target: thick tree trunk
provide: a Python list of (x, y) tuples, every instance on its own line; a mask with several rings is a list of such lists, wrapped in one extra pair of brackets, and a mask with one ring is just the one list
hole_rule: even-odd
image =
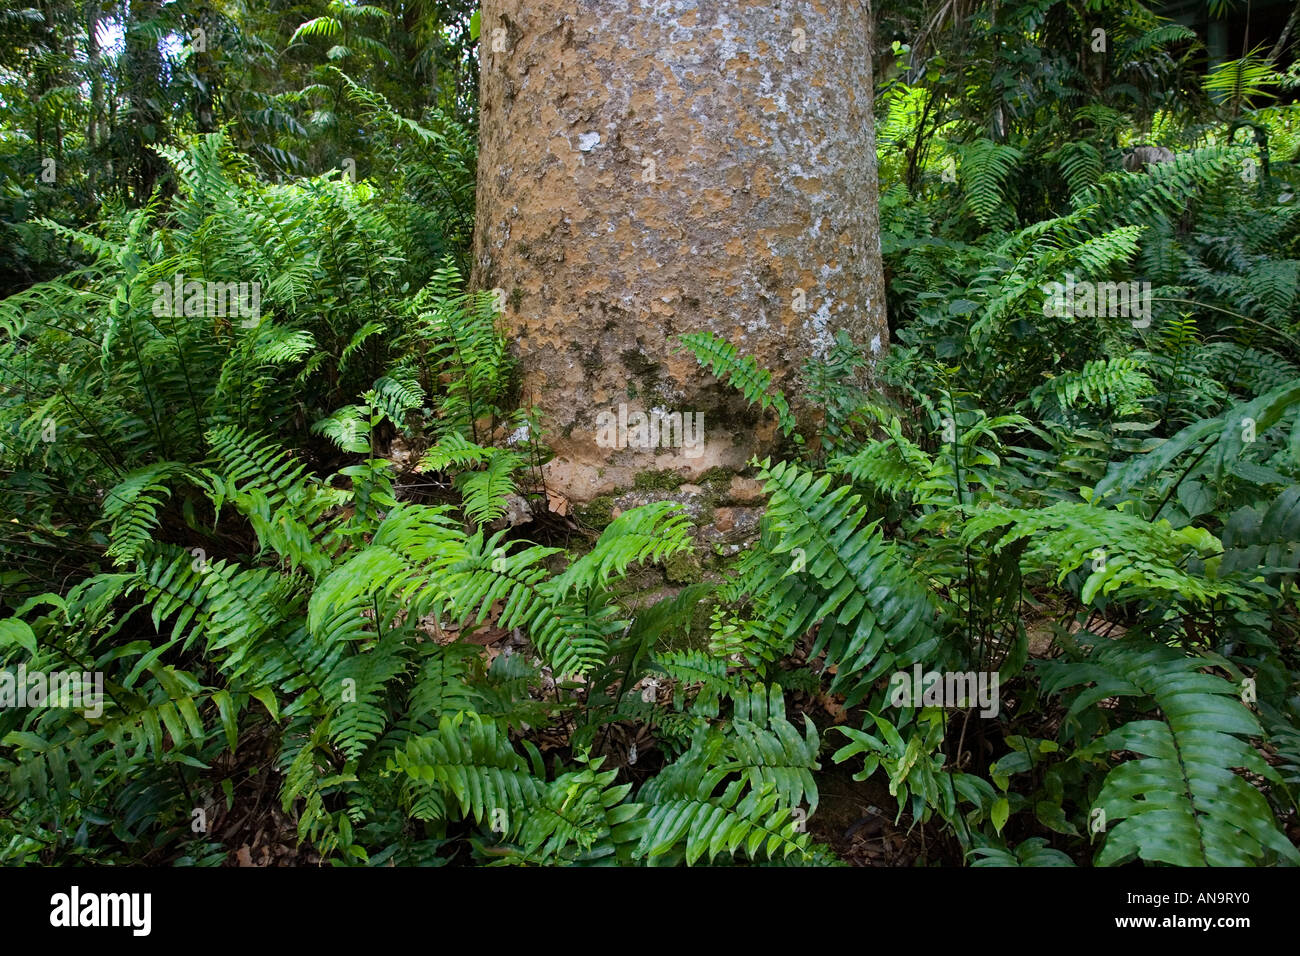
[[(639, 0), (483, 0), (480, 45), (481, 129), (473, 286), (501, 290), (524, 376), (524, 401), (541, 406), (556, 459), (548, 469), (548, 483), (580, 501), (629, 484), (639, 471), (669, 468), (694, 476), (716, 466), (738, 468), (776, 438), (773, 416), (752, 411), (677, 347), (679, 334), (707, 330), (732, 341), (772, 371), (798, 408), (797, 376), (806, 358), (824, 353), (842, 328), (872, 355), (888, 339), (878, 228), (872, 99), (870, 7), (859, 0)], [(612, 447), (601, 429), (623, 404), (629, 417), (652, 410), (703, 414), (704, 447)]]

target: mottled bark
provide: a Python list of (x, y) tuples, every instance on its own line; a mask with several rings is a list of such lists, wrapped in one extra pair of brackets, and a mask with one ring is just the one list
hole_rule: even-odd
[[(506, 316), (524, 376), (524, 400), (541, 406), (557, 460), (548, 469), (548, 482), (580, 501), (630, 483), (637, 472), (670, 467), (692, 477), (716, 466), (740, 468), (751, 454), (770, 447), (777, 433), (772, 415), (750, 410), (677, 347), (679, 334), (707, 329), (734, 342), (774, 373), (798, 408), (797, 375), (806, 357), (824, 352), (843, 328), (872, 355), (888, 339), (878, 229), (872, 104), (870, 8), (858, 0), (641, 0), (483, 0), (480, 43), (481, 125), (474, 286), (505, 292)], [(703, 414), (705, 444), (701, 455), (683, 447), (609, 448), (598, 441), (601, 412), (617, 415), (621, 403), (629, 416), (652, 409)]]

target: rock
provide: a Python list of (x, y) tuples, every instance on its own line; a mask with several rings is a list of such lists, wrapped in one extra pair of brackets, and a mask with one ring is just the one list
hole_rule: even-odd
[(542, 469), (544, 482), (549, 490), (557, 490), (573, 501), (585, 504), (600, 496), (610, 494), (618, 489), (618, 483), (612, 480), (604, 474), (604, 469), (581, 465), (575, 462), (553, 459), (545, 464)]
[(684, 552), (672, 556), (663, 563), (666, 580), (673, 584), (689, 584), (700, 580), (702, 573), (702, 566), (697, 556), (690, 552)]
[(393, 463), (395, 472), (404, 473), (411, 465), (414, 452), (400, 434), (393, 438), (389, 445), (389, 452), (386, 457)]
[(512, 527), (533, 521), (534, 517), (528, 502), (524, 497), (516, 493), (507, 494), (505, 514), (490, 526), (496, 531), (506, 527)]
[(760, 522), (764, 509), (760, 507), (737, 507), (717, 508), (712, 515), (712, 522), (701, 527), (696, 536), (701, 546), (725, 557), (733, 555), (749, 547), (758, 536)]
[(755, 479), (747, 478), (738, 475), (733, 477), (727, 491), (727, 499), (740, 503), (748, 503), (756, 501), (764, 497), (763, 484)]
[(703, 488), (700, 494), (683, 493), (686, 485), (665, 490), (656, 488), (632, 490), (612, 497), (613, 510), (611, 519), (621, 512), (655, 502), (664, 501), (674, 501), (680, 503), (685, 511), (696, 524), (701, 523), (707, 504)]

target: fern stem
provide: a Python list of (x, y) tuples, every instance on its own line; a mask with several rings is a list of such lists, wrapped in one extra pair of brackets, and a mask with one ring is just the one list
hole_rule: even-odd
[(1167, 505), (1182, 483), (1212, 448), (1214, 443), (1207, 443), (1201, 451), (1187, 466), (1179, 477), (1172, 485), (1162, 501), (1149, 520), (1153, 522), (1157, 520), (1161, 511)]
[(160, 418), (156, 409), (152, 392), (149, 388), (148, 381), (133, 322), (128, 319), (127, 323), (133, 353), (135, 354), (137, 367), (141, 383), (154, 425), (154, 428), (158, 438), (159, 447), (164, 458), (170, 458), (168, 443), (164, 437)]

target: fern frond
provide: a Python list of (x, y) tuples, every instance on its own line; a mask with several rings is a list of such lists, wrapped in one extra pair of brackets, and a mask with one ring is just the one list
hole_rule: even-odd
[(412, 738), (404, 749), (395, 752), (389, 762), (390, 769), (398, 770), (417, 780), (436, 785), (455, 802), (460, 814), (497, 827), (499, 833), (517, 834), (531, 809), (543, 799), (545, 772), (541, 757), (535, 747), (525, 741), (526, 758), (519, 754), (496, 723), (473, 713), (459, 713), (439, 719), (437, 732)]
[(935, 463), (927, 453), (904, 435), (900, 421), (895, 416), (885, 427), (888, 439), (867, 441), (855, 454), (833, 458), (827, 465), (831, 471), (848, 475), (856, 482), (873, 485), (891, 498), (917, 493), (933, 475)]
[(135, 470), (106, 493), (103, 507), (105, 519), (109, 522), (109, 546), (106, 553), (117, 567), (128, 566), (139, 557), (159, 525), (158, 511), (162, 505), (164, 497), (170, 497), (171, 492), (166, 483), (182, 470), (182, 466), (170, 461)]
[(666, 854), (682, 852), (688, 865), (744, 850), (750, 860), (808, 854), (808, 838), (795, 824), (794, 811), (805, 798), (816, 809), (816, 789), (810, 771), (816, 768), (817, 737), (809, 721), (802, 739), (786, 721), (781, 690), (757, 685), (737, 692), (735, 715), (730, 727), (700, 728), (689, 750), (642, 787), (637, 800), (645, 804), (646, 824), (638, 852), (653, 863)]
[(821, 621), (811, 654), (827, 653), (829, 662), (838, 667), (831, 689), (845, 689), (854, 703), (867, 693), (870, 681), (890, 667), (907, 664), (937, 641), (931, 629), (935, 608), (922, 583), (913, 576), (898, 550), (866, 521), (866, 510), (847, 486), (832, 488), (830, 474), (818, 478), (794, 464), (762, 462), (759, 475), (771, 497), (764, 521), (764, 549), (746, 569), (745, 586), (789, 636), (805, 633)]
[(737, 389), (751, 405), (757, 404), (762, 409), (773, 408), (777, 413), (779, 426), (785, 435), (794, 436), (797, 425), (784, 394), (772, 386), (772, 372), (760, 368), (753, 356), (742, 356), (733, 344), (706, 331), (679, 336), (681, 343), (692, 352), (699, 363), (720, 380)]
[(1183, 866), (1238, 866), (1283, 860), (1300, 866), (1300, 853), (1277, 828), (1266, 800), (1236, 768), (1273, 781), (1278, 777), (1248, 741), (1263, 734), (1257, 720), (1238, 699), (1239, 689), (1221, 677), (1202, 672), (1207, 663), (1162, 646), (1126, 641), (1096, 648), (1084, 665), (1060, 665), (1046, 668), (1045, 689), (1052, 693), (1089, 681), (1095, 685), (1075, 696), (1069, 714), (1106, 697), (1149, 699), (1160, 712), (1160, 720), (1134, 720), (1113, 730), (1080, 753), (1080, 757), (1127, 751), (1138, 755), (1109, 771), (1094, 806), (1105, 814), (1105, 841), (1097, 857), (1098, 865), (1118, 865), (1135, 858)]
[(1156, 390), (1155, 384), (1142, 369), (1144, 364), (1135, 358), (1119, 357), (1088, 361), (1082, 369), (1053, 376), (1047, 383), (1031, 392), (1030, 396), (1036, 407), (1042, 408), (1049, 395), (1060, 409), (1074, 408), (1080, 401), (1089, 405), (1099, 404), (1111, 406), (1119, 415), (1128, 415), (1141, 411), (1137, 399), (1153, 394)]
[(740, 688), (740, 684), (728, 676), (727, 659), (698, 650), (667, 651), (656, 655), (653, 663), (655, 667), (665, 673), (685, 690), (698, 685), (692, 709), (705, 716), (717, 716), (720, 698), (729, 695)]
[(353, 453), (365, 454), (370, 452), (370, 423), (366, 407), (359, 405), (349, 405), (338, 409), (329, 416), (314, 423), (311, 430), (315, 434), (321, 434), (342, 451)]
[(982, 226), (990, 226), (1007, 217), (1008, 210), (1004, 201), (1005, 186), (1023, 155), (1020, 151), (1008, 144), (998, 144), (988, 139), (980, 139), (961, 148), (960, 178), (965, 196), (965, 204)]
[(624, 576), (629, 566), (635, 563), (661, 562), (673, 555), (690, 551), (692, 547), (691, 518), (677, 502), (661, 501), (626, 510), (605, 528), (592, 550), (571, 563), (566, 570), (551, 580), (550, 588), (557, 599), (563, 599), (570, 591), (587, 592), (598, 586), (607, 586), (614, 580)]
[(581, 754), (576, 757), (584, 767), (580, 770), (563, 774), (548, 785), (542, 799), (531, 810), (518, 838), (522, 848), (518, 861), (534, 865), (586, 864), (629, 865), (644, 828), (641, 806), (625, 799), (632, 788), (631, 784), (614, 785), (618, 770), (598, 772), (602, 759), (587, 759)]
[(458, 618), (465, 623), (482, 624), (498, 600), (504, 602), (497, 620), (497, 627), (523, 629), (544, 661), (551, 666), (556, 675), (585, 673), (604, 660), (607, 652), (607, 635), (617, 626), (609, 606), (594, 615), (556, 598), (547, 581), (549, 576), (541, 562), (560, 549), (532, 546), (511, 554), (503, 543), (504, 531), (486, 540), (480, 530), (466, 542), (466, 556), (449, 568), (446, 586)]

